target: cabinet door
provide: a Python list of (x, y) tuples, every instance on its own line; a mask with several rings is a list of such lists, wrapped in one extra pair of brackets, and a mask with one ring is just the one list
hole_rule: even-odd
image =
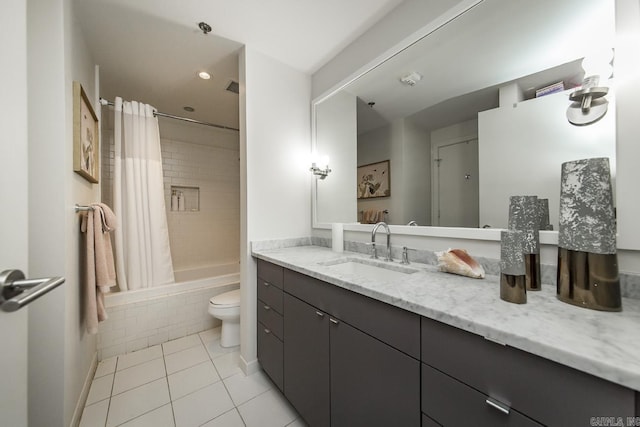
[(421, 423), (420, 398), (420, 362), (343, 322), (330, 318), (331, 385), (331, 427), (388, 426), (418, 427)]
[(257, 343), (258, 359), (263, 369), (281, 391), (283, 388), (283, 343), (272, 332), (268, 327), (258, 322), (257, 339)]
[(315, 427), (329, 426), (330, 422), (329, 374), (329, 336), (328, 315), (290, 295), (285, 293), (284, 298), (284, 394), (309, 425)]

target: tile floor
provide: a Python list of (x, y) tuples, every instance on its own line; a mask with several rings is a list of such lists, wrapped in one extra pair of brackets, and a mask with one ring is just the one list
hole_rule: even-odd
[(116, 426), (137, 427), (189, 427), (194, 426), (217, 427), (300, 427), (306, 425), (262, 370), (246, 377), (239, 367), (239, 348), (224, 348), (220, 346), (220, 327), (142, 350), (104, 360), (99, 363), (90, 390), (80, 424), (81, 427), (112, 427)]

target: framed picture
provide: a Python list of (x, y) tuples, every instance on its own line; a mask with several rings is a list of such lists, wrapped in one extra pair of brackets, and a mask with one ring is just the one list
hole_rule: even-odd
[(88, 98), (80, 83), (73, 81), (73, 118), (74, 158), (73, 163), (74, 171), (79, 174), (92, 183), (99, 183), (99, 122)]
[(390, 160), (364, 165), (357, 168), (358, 178), (357, 198), (362, 199), (382, 197), (388, 197), (391, 195), (390, 190)]

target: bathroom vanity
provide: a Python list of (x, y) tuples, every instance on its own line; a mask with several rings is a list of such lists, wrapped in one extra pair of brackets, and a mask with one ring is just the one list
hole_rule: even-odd
[(484, 426), (592, 425), (607, 416), (627, 422), (627, 417), (639, 417), (640, 363), (635, 343), (640, 342), (640, 302), (625, 299), (623, 313), (604, 313), (568, 306), (555, 299), (555, 289), (549, 286), (532, 295), (528, 304), (518, 306), (499, 301), (497, 276), (479, 280), (440, 273), (431, 266), (416, 264), (407, 267), (378, 265), (361, 254), (332, 252), (327, 248), (306, 246), (253, 251), (258, 260), (258, 358), (265, 371), (310, 426), (429, 426), (470, 424)]

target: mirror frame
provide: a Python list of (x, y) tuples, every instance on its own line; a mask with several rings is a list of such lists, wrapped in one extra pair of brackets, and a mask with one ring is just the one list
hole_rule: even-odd
[[(328, 90), (312, 100), (311, 111), (312, 115), (311, 134), (311, 151), (315, 152), (317, 148), (317, 108), (319, 104), (345, 88), (353, 82), (379, 65), (423, 39), (467, 11), (484, 2), (484, 0), (468, 0), (460, 3), (439, 16), (417, 31), (371, 61)], [(390, 225), (394, 234), (441, 238), (464, 239), (487, 241), (500, 241), (500, 233), (503, 229), (498, 228), (490, 229), (454, 227), (420, 226)], [(322, 223), (318, 221), (317, 212), (317, 180), (312, 176), (311, 194), (312, 198), (312, 229), (331, 229), (331, 223)], [(546, 245), (558, 245), (558, 231), (540, 231), (540, 243)], [(344, 231), (370, 232), (374, 225), (355, 223), (344, 223)], [(619, 143), (618, 135), (616, 135), (616, 147)], [(616, 32), (618, 25), (616, 13)], [(614, 6), (618, 8), (618, 0)]]

